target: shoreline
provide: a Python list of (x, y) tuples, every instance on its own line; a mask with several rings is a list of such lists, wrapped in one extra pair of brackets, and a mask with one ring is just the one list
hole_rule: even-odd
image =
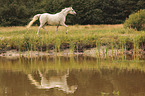
[(59, 56), (65, 57), (80, 56), (86, 56), (96, 58), (103, 58), (101, 59), (110, 58), (122, 58), (123, 55), (126, 58), (130, 57), (131, 58), (136, 57), (141, 58), (145, 58), (145, 51), (141, 50), (143, 49), (139, 49), (136, 51), (131, 50), (127, 51), (129, 50), (122, 51), (122, 49), (108, 49), (107, 53), (106, 51), (107, 50), (102, 48), (104, 48), (103, 46), (100, 50), (99, 52), (97, 48), (91, 48), (87, 49), (82, 52), (77, 52), (79, 51), (75, 52), (77, 51), (74, 52), (70, 49), (66, 49), (62, 51), (58, 52), (55, 52), (55, 50), (43, 51), (25, 51), (21, 52), (16, 50), (17, 49), (10, 50), (0, 53), (0, 57), (6, 58), (9, 59), (16, 59), (24, 57), (25, 58), (29, 58), (44, 57), (48, 57), (46, 56), (53, 57), (61, 57)]

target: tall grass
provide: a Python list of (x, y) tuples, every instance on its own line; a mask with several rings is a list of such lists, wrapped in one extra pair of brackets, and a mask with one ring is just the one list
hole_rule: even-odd
[[(122, 25), (80, 25), (74, 26), (76, 25), (72, 26), (69, 26), (69, 30), (68, 34), (65, 34), (66, 29), (64, 27), (60, 27), (56, 35), (55, 32), (55, 26), (49, 26), (45, 28), (49, 31), (49, 34), (45, 34), (47, 33), (42, 29), (41, 28), (39, 36), (36, 35), (37, 27), (33, 27), (28, 30), (25, 29), (25, 27), (10, 27), (9, 29), (6, 27), (2, 27), (3, 31), (0, 31), (0, 40), (1, 38), (0, 45), (0, 51), (4, 50), (6, 51), (11, 49), (15, 49), (21, 51), (44, 51), (48, 52), (50, 50), (54, 49), (55, 51), (60, 53), (61, 50), (68, 48), (73, 52), (77, 52), (85, 50), (89, 48), (95, 47), (97, 48), (96, 53), (99, 57), (101, 53), (101, 50), (103, 50), (103, 56), (107, 57), (109, 54), (108, 52), (111, 48), (113, 57), (116, 54), (118, 54), (118, 50), (122, 49), (122, 54), (127, 53), (125, 52), (133, 48), (133, 54), (134, 54), (138, 53), (138, 49), (142, 48), (141, 46), (145, 41), (144, 36), (145, 38), (145, 31), (138, 31), (130, 29), (124, 29)], [(101, 46), (106, 46), (106, 49), (101, 49)], [(117, 49), (117, 52), (114, 54), (114, 49)], [(129, 46), (134, 46), (132, 47)]]

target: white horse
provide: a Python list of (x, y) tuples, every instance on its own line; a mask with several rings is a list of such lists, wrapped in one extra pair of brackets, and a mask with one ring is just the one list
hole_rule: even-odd
[(66, 27), (67, 28), (66, 35), (68, 31), (68, 27), (65, 23), (66, 18), (67, 14), (76, 14), (76, 13), (73, 9), (72, 7), (67, 7), (69, 8), (62, 9), (62, 11), (58, 13), (54, 14), (45, 13), (41, 14), (38, 14), (33, 17), (32, 22), (31, 20), (27, 27), (28, 28), (37, 20), (39, 19), (40, 21), (40, 25), (38, 29), (37, 34), (38, 36), (40, 28), (42, 27), (47, 33), (48, 35), (48, 32), (44, 27), (46, 23), (50, 24), (51, 25), (57, 25), (56, 33), (57, 31), (59, 26), (61, 25)]
[(41, 89), (49, 89), (47, 90), (54, 88), (58, 88), (56, 89), (61, 90), (67, 93), (67, 94), (72, 93), (74, 93), (76, 91), (77, 87), (77, 85), (68, 86), (67, 79), (67, 78), (69, 75), (69, 70), (67, 70), (67, 72), (63, 75), (55, 76), (51, 76), (48, 78), (46, 78), (45, 74), (48, 72), (44, 73), (42, 73), (39, 69), (38, 71), (41, 78), (41, 81), (40, 82), (36, 81), (32, 75), (33, 74), (28, 74), (28, 78), (31, 82), (32, 84), (36, 86), (36, 88)]

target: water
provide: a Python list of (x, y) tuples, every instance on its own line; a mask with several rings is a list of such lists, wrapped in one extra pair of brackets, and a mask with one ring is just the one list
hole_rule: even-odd
[(72, 58), (66, 57), (57, 57), (55, 58), (42, 58), (26, 59), (24, 58), (20, 59), (12, 60), (1, 58), (0, 59), (0, 96), (145, 96), (145, 68), (144, 61), (138, 60), (137, 61), (131, 60), (119, 61), (103, 60), (87, 57), (70, 57)]

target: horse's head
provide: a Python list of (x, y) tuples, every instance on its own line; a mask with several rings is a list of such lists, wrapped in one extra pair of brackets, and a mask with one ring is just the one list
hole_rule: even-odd
[(71, 14), (75, 15), (76, 13), (73, 9), (72, 7), (67, 8), (69, 9), (68, 13)]
[(69, 87), (69, 89), (65, 92), (70, 93), (74, 93), (77, 89), (78, 86), (77, 85), (73, 85)]

